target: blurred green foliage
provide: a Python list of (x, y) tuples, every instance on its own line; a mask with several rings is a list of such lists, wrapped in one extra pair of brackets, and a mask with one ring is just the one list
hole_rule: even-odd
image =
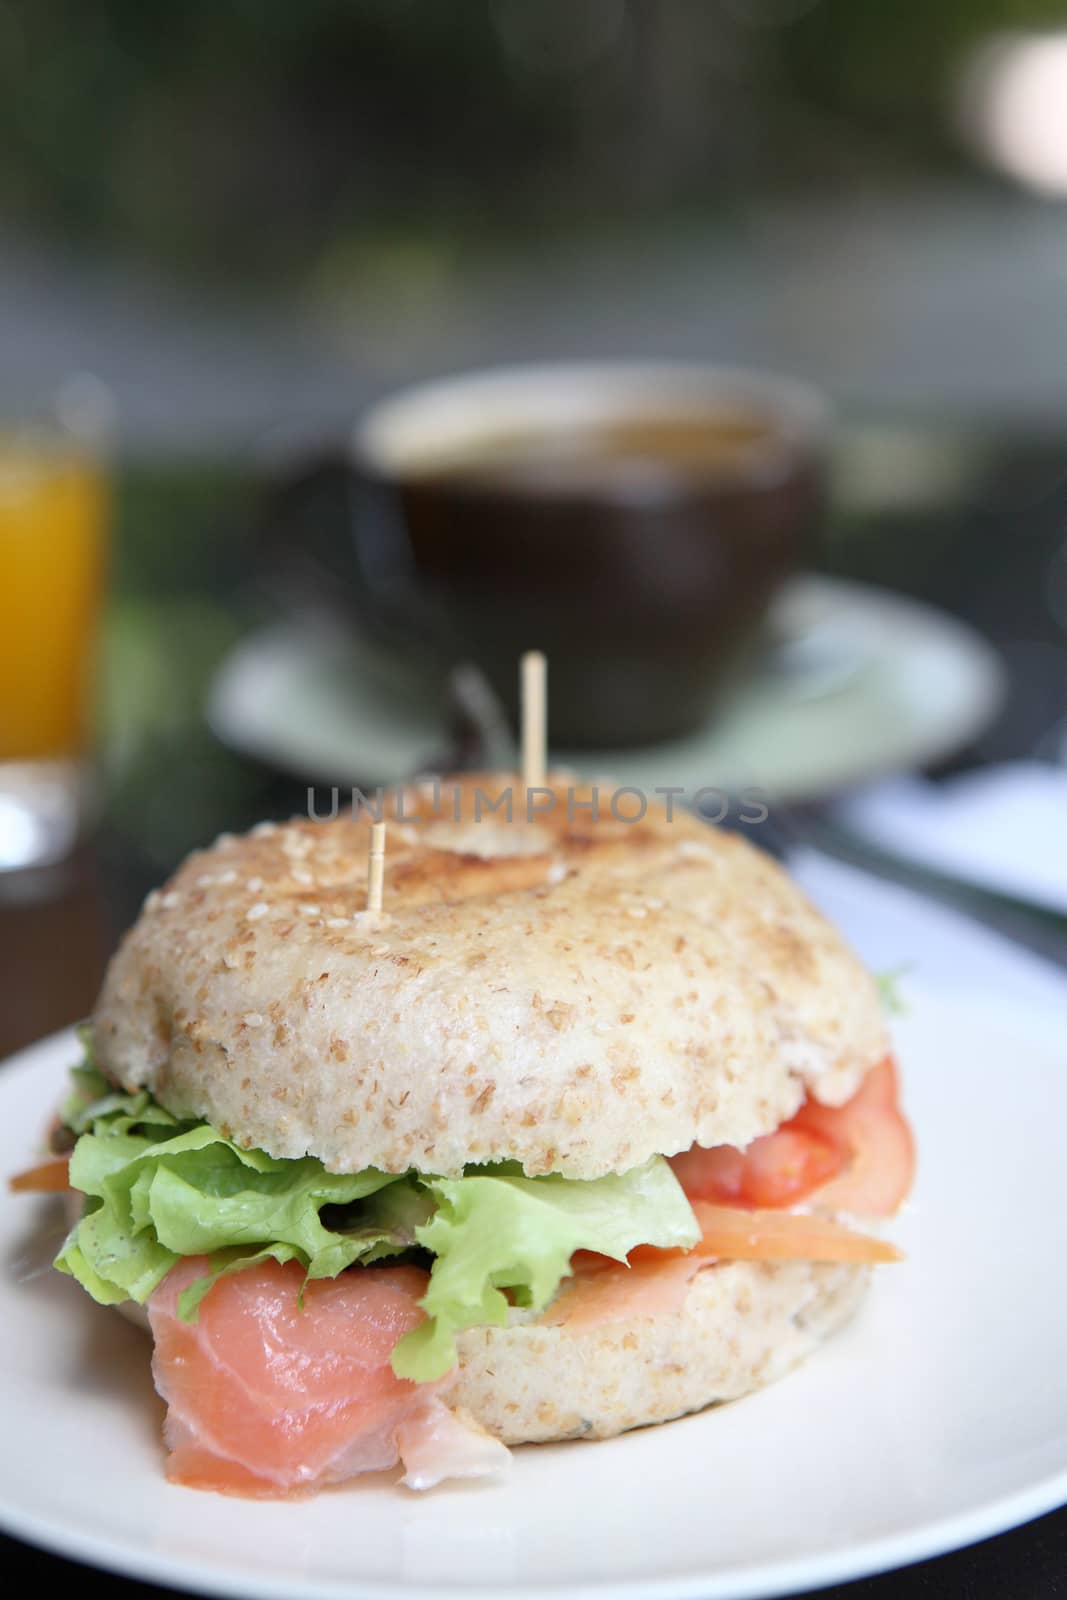
[(308, 282), (358, 268), (367, 239), (396, 238), (397, 248), (368, 258), (422, 262), (418, 240), (492, 242), (536, 237), (547, 230), (610, 226), (718, 207), (761, 190), (934, 166), (957, 160), (945, 110), (948, 83), (966, 48), (995, 29), (1067, 22), (1064, 0), (451, 0), (195, 0), (150, 5), (131, 0), (0, 0), (0, 204), (9, 219), (165, 261), (173, 268), (265, 281)]
[(145, 861), (153, 877), (218, 830), (220, 818), (252, 821), (262, 806), (263, 780), (223, 753), (204, 720), (204, 703), (216, 669), (235, 640), (264, 613), (265, 604), (251, 579), (255, 569), (252, 546), (256, 493), (248, 477), (227, 467), (143, 463), (123, 469), (118, 476), (111, 592), (104, 637), (101, 719), (105, 808), (110, 824)]

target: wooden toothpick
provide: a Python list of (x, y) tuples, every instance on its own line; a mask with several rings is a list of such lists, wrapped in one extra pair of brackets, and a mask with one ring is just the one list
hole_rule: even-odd
[(368, 864), (367, 895), (366, 908), (368, 912), (380, 913), (382, 909), (386, 826), (384, 821), (371, 824)]
[(521, 727), (522, 773), (524, 786), (527, 790), (544, 786), (546, 769), (546, 658), (541, 651), (527, 651), (521, 658)]

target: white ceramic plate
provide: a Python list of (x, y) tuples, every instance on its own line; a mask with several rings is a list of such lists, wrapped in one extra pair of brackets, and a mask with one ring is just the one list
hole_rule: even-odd
[[(894, 1231), (910, 1255), (906, 1264), (882, 1270), (858, 1322), (782, 1383), (730, 1406), (605, 1443), (530, 1448), (517, 1452), (510, 1483), (445, 1489), (420, 1498), (382, 1479), (364, 1480), (302, 1504), (250, 1503), (205, 1495), (166, 1484), (146, 1345), (137, 1331), (87, 1301), (75, 1284), (33, 1268), (55, 1214), (46, 1201), (4, 1195), (1, 1204), (0, 1518), (10, 1533), (142, 1579), (219, 1594), (310, 1600), (515, 1600), (527, 1596), (721, 1600), (781, 1594), (897, 1566), (993, 1534), (1067, 1500), (1067, 1387), (1061, 1382), (1067, 1311), (1067, 1210), (1062, 1200), (1063, 1130), (1067, 1123), (1067, 1034), (1062, 1013), (1043, 1018), (924, 999), (898, 1029), (908, 1102), (922, 1157), (916, 1196)], [(74, 1045), (63, 1035), (24, 1053), (0, 1072), (0, 1169), (22, 1166), (59, 1090)]]
[[(704, 786), (736, 791), (756, 784), (787, 803), (816, 798), (887, 773), (922, 767), (947, 756), (981, 732), (1000, 704), (1004, 674), (994, 650), (972, 628), (934, 608), (873, 586), (809, 575), (786, 585), (771, 615), (771, 632), (783, 642), (766, 667), (743, 684), (713, 722), (686, 738), (643, 749), (580, 750), (552, 748), (557, 764), (650, 790), (658, 785), (681, 785), (690, 793)], [(217, 736), (231, 748), (310, 783), (364, 786), (405, 780), (439, 757), (446, 740), (440, 700), (422, 694), (366, 647), (326, 630), (288, 623), (264, 628), (241, 642), (224, 662), (210, 692), (206, 714)]]

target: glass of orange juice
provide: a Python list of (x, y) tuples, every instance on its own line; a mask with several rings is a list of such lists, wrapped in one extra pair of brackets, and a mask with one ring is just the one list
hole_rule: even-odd
[(91, 764), (96, 657), (104, 582), (110, 495), (105, 443), (99, 423), (106, 397), (84, 383), (67, 389), (54, 422), (0, 427), (0, 872), (42, 865), (62, 859), (77, 841), (91, 805)]

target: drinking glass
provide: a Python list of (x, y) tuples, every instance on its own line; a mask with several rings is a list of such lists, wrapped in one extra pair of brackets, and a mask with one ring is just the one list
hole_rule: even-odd
[(87, 376), (66, 382), (48, 416), (0, 424), (0, 872), (52, 864), (66, 856), (76, 843), (91, 812), (93, 731), (96, 665), (105, 572), (110, 500), (108, 457), (112, 410), (107, 390)]

